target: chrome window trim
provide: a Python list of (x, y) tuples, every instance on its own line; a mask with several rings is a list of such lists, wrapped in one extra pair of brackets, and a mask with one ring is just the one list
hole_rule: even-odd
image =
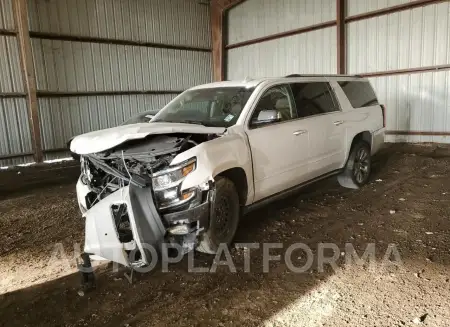
[[(339, 113), (343, 112), (341, 105), (338, 98), (329, 81), (292, 81), (288, 83), (283, 81), (278, 84), (272, 85), (262, 91), (259, 97), (251, 111), (250, 117), (247, 123), (246, 127), (250, 130), (262, 128), (291, 122), (296, 121), (305, 120), (322, 116)], [(282, 85), (288, 87), (291, 98), (292, 96), (292, 91), (290, 85), (297, 83), (326, 83), (328, 88), (329, 88), (332, 99), (337, 101), (338, 105), (338, 110), (330, 112), (322, 113), (305, 117), (298, 117), (283, 121), (253, 126), (251, 124), (251, 119), (258, 103), (261, 98), (266, 92), (268, 90), (274, 87)]]

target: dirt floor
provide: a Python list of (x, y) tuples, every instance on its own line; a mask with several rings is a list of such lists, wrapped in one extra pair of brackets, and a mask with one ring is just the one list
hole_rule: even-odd
[[(112, 273), (111, 267), (104, 265), (97, 268), (98, 289), (81, 297), (78, 293), (79, 279), (72, 256), (74, 242), (82, 245), (84, 224), (77, 207), (73, 183), (24, 191), (0, 200), (0, 326), (282, 326), (449, 326), (450, 322), (450, 147), (397, 145), (386, 150), (376, 158), (371, 183), (358, 191), (340, 188), (334, 179), (321, 182), (289, 198), (252, 213), (243, 218), (236, 238), (236, 242), (282, 242), (285, 249), (271, 250), (271, 254), (282, 253), (292, 244), (302, 242), (310, 246), (316, 255), (319, 242), (335, 242), (342, 252), (337, 269), (328, 267), (323, 273), (314, 268), (305, 273), (290, 273), (284, 260), (272, 262), (269, 273), (263, 273), (261, 251), (251, 252), (251, 273), (244, 272), (244, 251), (233, 248), (231, 252), (238, 272), (232, 273), (225, 267), (220, 267), (216, 273), (188, 273), (188, 260), (170, 266), (170, 272), (164, 273), (159, 270), (146, 274), (138, 274), (134, 285), (129, 285), (122, 272)], [(375, 243), (377, 263), (373, 265), (346, 264), (345, 243), (352, 243), (361, 256), (369, 243)], [(396, 265), (382, 260), (389, 244), (395, 244), (403, 263)], [(211, 266), (213, 259), (209, 256), (195, 254), (195, 267)], [(307, 256), (300, 252), (292, 256), (296, 267), (305, 262)], [(62, 246), (67, 256), (62, 256)]]
[(11, 167), (7, 169), (0, 169), (0, 199), (7, 197), (11, 197), (15, 193), (22, 193), (26, 190), (30, 190), (52, 185), (62, 185), (73, 182), (78, 177), (80, 172), (79, 163), (73, 160), (69, 160), (50, 164), (33, 164), (25, 167), (21, 166)]

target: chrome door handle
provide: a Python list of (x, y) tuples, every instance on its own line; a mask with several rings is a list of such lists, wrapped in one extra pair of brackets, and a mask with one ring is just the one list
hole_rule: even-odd
[(344, 121), (337, 121), (333, 122), (335, 126), (338, 126), (344, 123)]
[(305, 130), (299, 130), (292, 133), (296, 136), (302, 135), (308, 132)]

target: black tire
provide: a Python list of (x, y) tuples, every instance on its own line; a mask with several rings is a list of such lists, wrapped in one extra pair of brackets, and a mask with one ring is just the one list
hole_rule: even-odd
[(353, 145), (348, 158), (347, 162), (341, 175), (338, 176), (338, 181), (341, 186), (348, 188), (354, 189), (358, 189), (362, 186), (368, 182), (370, 176), (371, 168), (371, 151), (370, 146), (367, 142), (363, 141), (359, 141)]
[(214, 211), (211, 219), (209, 228), (200, 237), (200, 241), (196, 251), (212, 254), (216, 253), (220, 244), (224, 243), (230, 245), (235, 235), (239, 223), (240, 215), (240, 208), (239, 197), (234, 184), (232, 181), (224, 177), (218, 177), (215, 184), (216, 188), (214, 202), (212, 207)]

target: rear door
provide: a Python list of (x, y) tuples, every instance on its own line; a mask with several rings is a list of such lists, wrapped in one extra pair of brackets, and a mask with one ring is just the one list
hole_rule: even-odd
[[(256, 103), (251, 114), (247, 132), (252, 155), (254, 175), (255, 193), (254, 202), (302, 183), (308, 179), (309, 136), (307, 123), (303, 120), (298, 120), (293, 100), (288, 85), (277, 85), (266, 89)], [(276, 110), (280, 117), (278, 121), (258, 126), (254, 123), (261, 110)]]
[[(369, 131), (372, 135), (372, 154), (377, 151), (384, 141), (384, 108), (379, 103), (375, 93), (370, 83), (367, 79), (356, 78), (343, 81), (332, 81), (331, 85), (336, 94), (343, 109), (342, 118), (344, 122), (343, 127), (348, 138), (345, 143), (347, 148), (346, 155), (349, 153), (351, 142), (354, 136), (363, 131)], [(342, 159), (345, 163), (346, 156)]]
[(338, 101), (334, 95), (328, 82), (308, 82), (292, 83), (291, 87), (297, 110), (298, 117), (303, 119), (307, 126), (309, 137), (309, 166), (311, 179), (340, 168), (341, 159), (344, 155), (344, 150), (345, 130), (342, 126), (344, 122), (340, 114), (341, 112)]

